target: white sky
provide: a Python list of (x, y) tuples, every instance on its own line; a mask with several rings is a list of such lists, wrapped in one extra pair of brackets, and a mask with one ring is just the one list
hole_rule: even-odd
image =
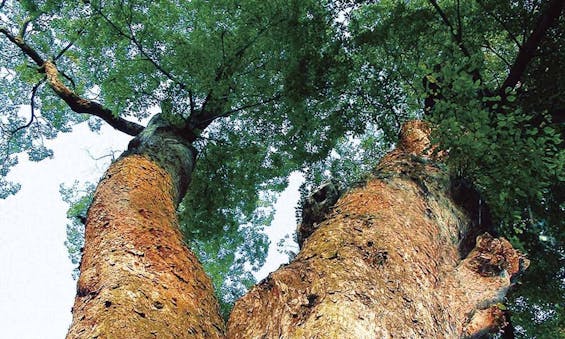
[[(66, 238), (66, 211), (68, 207), (61, 199), (58, 186), (62, 183), (69, 185), (75, 180), (96, 182), (108, 165), (109, 157), (97, 161), (93, 159), (109, 154), (113, 150), (125, 150), (130, 137), (105, 126), (99, 135), (90, 132), (85, 123), (75, 127), (72, 133), (62, 134), (47, 145), (55, 151), (54, 158), (37, 163), (29, 162), (26, 155), (20, 157), (20, 164), (13, 168), (8, 178), (21, 183), (22, 189), (16, 195), (0, 202), (0, 337), (4, 339), (55, 339), (64, 338), (71, 321), (71, 309), (74, 299), (76, 283), (71, 276), (73, 266), (68, 258), (64, 242)], [(286, 234), (294, 231), (295, 225), (294, 209), (298, 199), (298, 189), (301, 179), (300, 174), (292, 174), (290, 187), (283, 193), (276, 206), (277, 212), (272, 226), (267, 229), (271, 240), (267, 265), (255, 275), (260, 279), (277, 268), (286, 258), (276, 253), (276, 242)]]

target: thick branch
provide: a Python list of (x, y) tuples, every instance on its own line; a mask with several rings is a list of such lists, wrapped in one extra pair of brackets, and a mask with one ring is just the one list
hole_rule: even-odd
[(0, 26), (0, 33), (4, 34), (10, 41), (20, 48), (21, 51), (30, 58), (40, 67), (44, 64), (44, 60), (31, 46), (27, 45), (23, 39), (19, 36), (15, 36), (9, 32), (6, 28)]
[(67, 104), (74, 112), (90, 114), (99, 117), (116, 129), (133, 136), (137, 135), (142, 131), (144, 127), (136, 123), (124, 119), (120, 117), (115, 117), (111, 110), (96, 102), (82, 98), (72, 91), (62, 83), (58, 76), (59, 73), (55, 65), (52, 61), (46, 61), (44, 64), (44, 69), (50, 86), (59, 97), (64, 100)]
[(520, 80), (528, 65), (533, 58), (536, 50), (544, 38), (547, 31), (557, 20), (561, 14), (562, 11), (565, 4), (565, 0), (552, 0), (540, 17), (534, 30), (523, 45), (522, 45), (516, 58), (511, 68), (508, 76), (502, 85), (499, 91), (504, 98), (507, 87), (508, 88), (514, 88)]
[(70, 108), (75, 112), (93, 115), (99, 117), (116, 129), (130, 135), (135, 136), (141, 132), (144, 127), (136, 123), (124, 119), (120, 117), (115, 117), (111, 110), (96, 102), (82, 98), (75, 93), (62, 83), (59, 77), (59, 72), (55, 64), (51, 61), (46, 61), (30, 46), (20, 37), (15, 36), (4, 28), (0, 28), (0, 33), (4, 34), (9, 40), (19, 47), (22, 52), (34, 61), (39, 68), (39, 72), (45, 72), (49, 85), (58, 96), (65, 101)]

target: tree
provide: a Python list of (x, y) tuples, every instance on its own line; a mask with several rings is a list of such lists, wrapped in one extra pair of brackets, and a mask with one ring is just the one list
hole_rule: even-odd
[(477, 1), (472, 3), (427, 1), (407, 4), (383, 2), (359, 8), (351, 22), (358, 46), (363, 52), (365, 67), (380, 72), (383, 80), (362, 88), (366, 98), (380, 91), (381, 82), (399, 89), (405, 106), (422, 107), (435, 126), (434, 135), (442, 148), (449, 151), (447, 162), (453, 175), (470, 179), (490, 208), (497, 231), (511, 239), (514, 245), (526, 252), (533, 261), (532, 267), (526, 272), (519, 293), (512, 293), (510, 307), (518, 334), (543, 337), (558, 337), (562, 335), (563, 313), (559, 305), (563, 302), (563, 222), (561, 217), (563, 205), (563, 141), (562, 98), (558, 95), (564, 74), (554, 65), (562, 61), (564, 36), (561, 1), (533, 2), (501, 2)]
[[(492, 55), (474, 47), (491, 33), (498, 46), (511, 54), (508, 42), (490, 26), (495, 21), (510, 24), (497, 16), (506, 8), (487, 3), (465, 6), (449, 3), (425, 2), (363, 4), (327, 1), (221, 1), (161, 2), (150, 4), (139, 1), (32, 2), (2, 1), (2, 47), (4, 94), (3, 175), (16, 161), (14, 154), (26, 150), (37, 161), (51, 154), (39, 141), (93, 116), (134, 137), (127, 150), (111, 167), (98, 185), (86, 221), (85, 245), (70, 337), (96, 336), (177, 335), (223, 336), (224, 330), (210, 283), (194, 255), (184, 246), (176, 214), (177, 207), (188, 228), (184, 230), (187, 239), (196, 243), (211, 236), (213, 241), (200, 247), (217, 253), (224, 242), (244, 254), (260, 251), (264, 239), (240, 235), (238, 224), (255, 219), (261, 191), (279, 191), (290, 171), (308, 166), (314, 169), (344, 137), (375, 130), (389, 141), (406, 119), (419, 113), (421, 101), (434, 103), (424, 110), (434, 125), (434, 142), (449, 151), (448, 168), (471, 179), (483, 194), (498, 219), (505, 220), (503, 204), (511, 199), (513, 212), (545, 199), (554, 202), (549, 185), (562, 176), (563, 152), (559, 152), (560, 136), (542, 113), (517, 119), (528, 101), (515, 87), (528, 69), (534, 83), (537, 76), (532, 50), (562, 33), (555, 25), (564, 3), (556, 0), (537, 6), (519, 5), (529, 19), (537, 9), (541, 14), (518, 51), (509, 72), (498, 62), (487, 62)], [(436, 188), (425, 177), (435, 166), (421, 164), (410, 156), (427, 158), (405, 141), (399, 151), (383, 162), (385, 175), (413, 175), (417, 179), (391, 179), (392, 184), (422, 187), (438, 201), (445, 201), (446, 175), (441, 174)], [(506, 242), (486, 237), (462, 265), (489, 277), (520, 272), (519, 257)], [(514, 139), (526, 141), (516, 154), (517, 158), (530, 151), (543, 171), (534, 186), (531, 180), (518, 185), (497, 182), (506, 173), (495, 165)], [(454, 333), (479, 333), (493, 322), (461, 319), (466, 311), (475, 310), (481, 298), (460, 299)], [(301, 311), (288, 325), (298, 325), (309, 313), (302, 310), (317, 307), (330, 291), (307, 294), (289, 301)], [(388, 261), (389, 251), (363, 241), (370, 248), (364, 261), (376, 271)], [(309, 251), (325, 250), (315, 244), (328, 226), (315, 231), (295, 263), (284, 272), (295, 270)], [(249, 320), (240, 307), (233, 312), (230, 329)], [(149, 118), (153, 105), (161, 107), (145, 127), (126, 118)], [(498, 315), (500, 310), (490, 301), (475, 314)], [(448, 250), (451, 269), (456, 264), (453, 241), (433, 254)], [(17, 110), (25, 103), (31, 103), (31, 117), (25, 123)], [(489, 12), (495, 17), (477, 28), (469, 23)], [(498, 145), (492, 160), (479, 158), (488, 145)], [(2, 181), (2, 192), (13, 193), (18, 186)], [(507, 76), (497, 92), (489, 91), (503, 73)], [(532, 139), (538, 150), (534, 153), (527, 135), (536, 127)], [(527, 177), (528, 170), (520, 167), (511, 173)], [(457, 227), (440, 235), (444, 238), (457, 235)], [(292, 329), (280, 324), (260, 331)], [(447, 202), (435, 212), (441, 214), (453, 206)], [(413, 53), (399, 53), (414, 45), (422, 47)], [(510, 282), (506, 281), (489, 289), (493, 293)], [(477, 254), (491, 256), (485, 263), (478, 260)], [(228, 255), (228, 261), (237, 262), (237, 252)], [(273, 285), (268, 282), (259, 285), (270, 292)], [(486, 193), (499, 192), (501, 202)], [(238, 305), (246, 305), (254, 291)], [(413, 195), (405, 201), (422, 202)], [(517, 198), (524, 192), (528, 204)], [(363, 293), (352, 299), (362, 302)], [(547, 49), (562, 48), (562, 43)], [(435, 307), (443, 302), (436, 297)]]
[[(315, 231), (303, 235), (306, 239), (300, 252), (293, 262), (273, 273), (237, 302), (228, 322), (228, 337), (275, 337), (280, 336), (310, 338), (325, 334), (337, 337), (367, 338), (412, 337), (476, 337), (500, 329), (505, 322), (503, 313), (496, 303), (501, 303), (513, 277), (527, 267), (527, 261), (505, 239), (495, 239), (487, 233), (478, 237), (476, 246), (468, 256), (458, 235), (468, 233), (468, 228), (482, 227), (481, 221), (467, 211), (459, 208), (452, 202), (467, 198), (471, 191), (450, 187), (453, 183), (430, 155), (429, 128), (425, 123), (414, 121), (404, 125), (400, 144), (382, 160), (373, 177), (359, 188), (352, 189), (335, 204), (328, 217), (316, 220)], [(321, 198), (313, 202), (324, 203)]]

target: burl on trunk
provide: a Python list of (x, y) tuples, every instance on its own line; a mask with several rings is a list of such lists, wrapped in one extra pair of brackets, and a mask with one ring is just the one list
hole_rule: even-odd
[(505, 321), (498, 304), (502, 301), (513, 278), (527, 267), (528, 261), (505, 240), (485, 234), (478, 236), (476, 247), (469, 253), (461, 253), (459, 246), (468, 233), (478, 227), (481, 220), (455, 203), (452, 194), (452, 182), (429, 148), (429, 128), (424, 122), (414, 121), (404, 125), (400, 145), (382, 160), (373, 178), (362, 187), (352, 189), (339, 199), (327, 217), (304, 242), (302, 249), (294, 261), (271, 274), (236, 303), (228, 324), (228, 338), (313, 338), (324, 337), (347, 338), (452, 338), (476, 336), (501, 329)]

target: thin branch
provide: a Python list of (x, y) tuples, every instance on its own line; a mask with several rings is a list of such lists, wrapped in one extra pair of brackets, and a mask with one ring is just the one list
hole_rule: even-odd
[[(73, 46), (76, 41), (71, 41), (68, 45), (63, 48), (63, 49), (51, 60), (56, 61), (68, 50)], [(76, 34), (80, 36), (84, 30), (82, 29)]]
[(485, 45), (482, 46), (485, 48), (486, 48), (490, 51), (496, 56), (504, 62), (509, 68), (511, 67), (511, 63), (502, 55), (492, 47), (488, 41), (487, 41)]
[(193, 93), (190, 89), (189, 91), (189, 97), (190, 113), (190, 117), (192, 117), (195, 112), (195, 105), (194, 100)]
[(31, 126), (31, 125), (34, 121), (36, 117), (35, 112), (35, 98), (37, 91), (39, 87), (43, 82), (45, 80), (41, 80), (41, 81), (34, 85), (33, 89), (32, 87), (32, 92), (30, 100), (31, 112), (30, 120), (27, 124), (20, 126), (10, 132), (11, 136), (15, 135), (18, 132)]
[[(214, 119), (224, 116), (223, 114), (217, 114), (216, 112), (223, 109), (223, 106), (227, 103), (227, 99), (232, 88), (229, 85), (227, 90), (219, 95), (214, 95), (213, 91), (209, 92), (204, 101), (201, 108), (200, 113), (195, 119), (196, 121), (190, 123), (187, 125), (193, 125), (202, 130), (208, 126)], [(237, 67), (243, 60), (246, 51), (255, 44), (256, 41), (268, 30), (270, 26), (276, 22), (282, 22), (282, 18), (260, 28), (254, 37), (245, 44), (239, 48), (227, 62), (223, 62), (221, 66), (217, 69), (216, 74), (215, 81), (218, 82), (225, 80), (233, 76)], [(211, 105), (213, 109), (209, 109)]]
[(485, 12), (493, 18), (506, 32), (512, 41), (516, 44), (519, 49), (522, 45), (512, 33), (505, 23), (494, 13), (492, 11), (488, 10), (484, 3), (480, 0), (477, 0), (477, 2)]
[(217, 118), (226, 117), (238, 112), (248, 109), (264, 105), (277, 100), (281, 98), (281, 94), (279, 94), (274, 95), (274, 96), (264, 100), (251, 104), (244, 105), (239, 107), (211, 117), (206, 120), (200, 121), (198, 122), (201, 124), (205, 124), (207, 125)]
[(60, 74), (70, 82), (73, 88), (76, 88), (76, 85), (73, 79), (64, 72), (60, 72)]
[[(444, 11), (441, 9), (436, 0), (429, 0), (429, 1), (435, 9), (442, 19), (444, 23), (450, 30), (450, 34), (461, 51), (466, 57), (470, 58), (471, 56), (470, 52), (465, 46), (463, 41), (462, 30), (462, 25), (460, 17), (459, 8), (459, 1), (457, 2), (457, 6), (459, 26), (457, 30), (455, 30)], [(471, 73), (473, 81), (480, 80), (481, 83), (485, 83), (484, 82), (478, 69), (474, 69)]]
[(31, 17), (27, 17), (23, 22), (18, 33), (17, 37), (21, 39), (23, 39), (27, 30), (27, 28), (31, 22), (32, 20), (32, 18)]
[(548, 29), (555, 23), (562, 13), (565, 2), (564, 0), (551, 0), (546, 9), (538, 19), (535, 29), (533, 31), (519, 50), (519, 52), (514, 62), (506, 79), (503, 83), (499, 90), (499, 93), (503, 98), (506, 97), (506, 92), (507, 88), (514, 88), (521, 78), (527, 67), (533, 58), (537, 49), (545, 37)]
[(143, 47), (143, 45), (139, 42), (135, 36), (133, 29), (130, 22), (127, 23), (128, 29), (131, 33), (129, 35), (123, 31), (112, 21), (104, 14), (100, 8), (94, 7), (96, 11), (118, 34), (131, 41), (136, 47), (143, 56), (160, 72), (166, 77), (174, 83), (178, 85), (182, 90), (186, 90), (186, 85), (174, 77), (171, 73), (166, 70), (159, 64), (150, 56), (148, 54)]
[(21, 131), (21, 130), (29, 128), (36, 120), (35, 109), (35, 97), (38, 89), (45, 79), (44, 79), (33, 86), (32, 90), (32, 94), (30, 100), (31, 108), (30, 121), (24, 125), (20, 126), (13, 130), (8, 131), (9, 135), (7, 142), (6, 153), (3, 158), (3, 162), (6, 162), (10, 155), (10, 146), (9, 146), (17, 132)]
[(440, 16), (444, 23), (449, 29), (450, 30), (450, 34), (455, 41), (462, 52), (465, 56), (470, 57), (470, 53), (469, 52), (466, 48), (463, 43), (462, 38), (459, 33), (459, 30), (455, 30), (455, 29), (447, 17), (447, 16), (443, 10), (441, 9), (436, 0), (429, 0), (430, 4), (433, 6), (436, 11)]
[(457, 10), (457, 22), (458, 26), (457, 31), (457, 37), (459, 41), (463, 41), (463, 30), (460, 7), (460, 0), (457, 0), (457, 6), (456, 4)]

